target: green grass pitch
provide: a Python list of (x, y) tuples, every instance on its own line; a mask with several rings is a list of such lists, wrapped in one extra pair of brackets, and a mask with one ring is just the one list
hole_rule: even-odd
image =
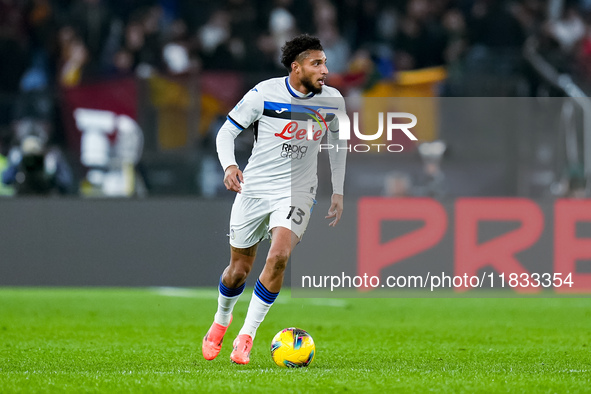
[[(152, 392), (156, 393), (177, 392), (394, 392), (540, 392), (591, 392), (591, 311), (589, 298), (526, 299), (496, 298), (386, 299), (291, 299), (287, 290), (282, 293), (257, 333), (249, 366), (239, 366), (230, 363), (231, 343), (241, 327), (251, 293), (248, 289), (235, 309), (234, 318), (219, 358), (206, 362), (201, 355), (201, 340), (211, 323), (216, 306), (216, 290), (210, 289), (1, 288), (0, 293), (0, 392)], [(317, 355), (311, 366), (303, 369), (286, 369), (275, 366), (270, 357), (270, 340), (277, 331), (288, 326), (298, 326), (308, 331), (316, 341)]]

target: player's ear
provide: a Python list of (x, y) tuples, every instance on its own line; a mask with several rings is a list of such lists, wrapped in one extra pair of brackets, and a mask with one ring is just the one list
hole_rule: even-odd
[(298, 71), (300, 65), (299, 64), (297, 61), (295, 61), (291, 63), (291, 68), (292, 72), (297, 72), (297, 69)]

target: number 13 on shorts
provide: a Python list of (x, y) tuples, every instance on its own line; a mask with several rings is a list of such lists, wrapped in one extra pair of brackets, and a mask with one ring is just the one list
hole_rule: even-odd
[(286, 208), (288, 208), (287, 212), (284, 211), (283, 221), (285, 226), (289, 228), (300, 238), (301, 238), (307, 227), (313, 207), (316, 202), (313, 198), (305, 198), (299, 199), (291, 198), (291, 205)]
[(288, 215), (287, 215), (286, 219), (291, 219), (291, 221), (297, 225), (303, 224), (302, 223), (304, 219), (304, 215), (307, 213), (300, 208), (295, 206), (290, 206), (290, 210)]

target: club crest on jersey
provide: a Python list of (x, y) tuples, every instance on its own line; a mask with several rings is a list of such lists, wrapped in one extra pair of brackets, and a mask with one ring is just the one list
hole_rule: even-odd
[(244, 102), (245, 100), (243, 97), (235, 106), (232, 111), (235, 111), (239, 109)]

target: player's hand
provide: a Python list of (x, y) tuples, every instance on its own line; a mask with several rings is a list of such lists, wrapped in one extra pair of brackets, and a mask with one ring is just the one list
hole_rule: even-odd
[(343, 210), (343, 195), (339, 194), (333, 194), (331, 198), (331, 205), (328, 211), (328, 215), (324, 218), (330, 219), (328, 218), (333, 218), (335, 219), (331, 222), (328, 225), (334, 227), (337, 225), (341, 218)]
[(233, 191), (239, 193), (242, 191), (241, 183), (244, 183), (242, 171), (235, 165), (231, 165), (226, 168), (224, 178), (224, 184), (227, 190)]

